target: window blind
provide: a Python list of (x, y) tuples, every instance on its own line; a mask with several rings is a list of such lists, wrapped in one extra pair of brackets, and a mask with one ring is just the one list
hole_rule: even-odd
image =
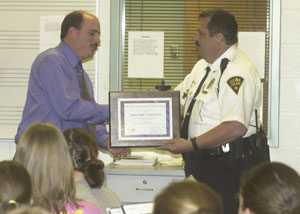
[[(193, 38), (197, 28), (199, 12), (208, 9), (224, 9), (229, 11), (235, 15), (239, 26), (239, 31), (266, 32), (265, 63), (265, 77), (262, 81), (264, 90), (263, 101), (263, 125), (267, 131), (268, 92), (269, 62), (269, 30), (270, 8), (270, 0), (125, 0), (125, 26), (123, 76), (122, 91), (156, 91), (155, 86), (161, 84), (162, 80), (173, 89), (177, 86), (192, 69), (194, 65), (199, 59)], [(128, 31), (164, 31), (164, 79), (154, 79), (128, 78)]]

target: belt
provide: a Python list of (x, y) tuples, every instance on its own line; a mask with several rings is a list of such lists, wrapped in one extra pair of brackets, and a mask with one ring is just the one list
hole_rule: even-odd
[[(187, 159), (195, 159), (204, 157), (211, 158), (216, 158), (222, 156), (231, 151), (226, 151), (225, 153), (222, 146), (218, 146), (220, 147), (215, 147), (207, 149), (203, 149), (196, 151), (187, 152), (183, 153), (182, 154), (184, 160)], [(226, 143), (225, 145), (227, 145)]]
[(252, 148), (257, 147), (256, 142), (256, 134), (254, 134), (249, 137), (245, 138), (239, 138), (236, 140), (232, 142), (230, 142), (220, 146), (206, 149), (202, 149), (198, 151), (194, 151), (182, 153), (183, 158), (184, 160), (189, 159), (196, 159), (205, 157), (208, 158), (215, 158), (220, 157), (227, 154), (230, 154), (235, 157), (242, 155), (244, 148)]

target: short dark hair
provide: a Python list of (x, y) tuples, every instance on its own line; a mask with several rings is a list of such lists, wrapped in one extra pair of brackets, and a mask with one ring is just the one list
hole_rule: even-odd
[(83, 17), (85, 13), (84, 11), (74, 11), (66, 15), (66, 16), (63, 21), (61, 25), (61, 33), (60, 37), (62, 41), (66, 36), (70, 27), (75, 27), (76, 29), (80, 29), (83, 21)]
[(199, 19), (204, 18), (211, 18), (207, 26), (209, 32), (211, 37), (217, 33), (221, 33), (224, 35), (225, 39), (227, 45), (232, 45), (238, 42), (238, 39), (237, 35), (238, 31), (238, 25), (234, 15), (227, 11), (223, 10), (206, 10), (208, 11), (201, 12), (199, 16)]

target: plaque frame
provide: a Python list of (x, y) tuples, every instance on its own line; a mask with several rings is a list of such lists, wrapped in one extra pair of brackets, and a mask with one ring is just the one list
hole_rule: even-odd
[[(110, 147), (154, 147), (164, 145), (161, 141), (180, 137), (180, 91), (156, 91), (154, 92), (109, 92), (110, 121), (109, 125), (110, 137)], [(135, 125), (139, 123), (139, 127)], [(145, 133), (141, 133), (144, 129)]]

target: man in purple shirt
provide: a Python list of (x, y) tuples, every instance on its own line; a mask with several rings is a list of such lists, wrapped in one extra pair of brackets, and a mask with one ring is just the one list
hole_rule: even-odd
[[(109, 151), (115, 156), (119, 157), (130, 153), (130, 148), (110, 148), (109, 135), (106, 129), (104, 122), (109, 119), (109, 108), (98, 104), (94, 101), (93, 90), (93, 86), (86, 72), (81, 69), (81, 61), (92, 58), (100, 43), (100, 24), (98, 19), (93, 15), (84, 11), (75, 11), (70, 13), (65, 17), (61, 26), (61, 43), (55, 48), (51, 48), (38, 55), (33, 64), (31, 70), (26, 101), (21, 122), (14, 140), (17, 142), (26, 128), (35, 122), (39, 121), (44, 122), (50, 122), (54, 124), (63, 131), (70, 128), (82, 128), (89, 131), (88, 124), (96, 124), (96, 130), (94, 134), (96, 138), (98, 146)], [(83, 76), (85, 84), (85, 88), (87, 88), (89, 99), (84, 98), (82, 94), (82, 89), (78, 75), (78, 71)]]

